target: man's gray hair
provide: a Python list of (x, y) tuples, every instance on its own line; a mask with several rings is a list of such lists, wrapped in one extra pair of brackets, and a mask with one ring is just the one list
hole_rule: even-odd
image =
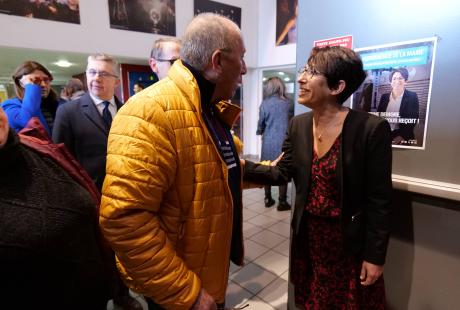
[(89, 55), (87, 61), (103, 61), (109, 63), (111, 66), (112, 64), (113, 72), (116, 76), (119, 76), (119, 66), (117, 61), (111, 56), (107, 54), (103, 53), (97, 53)]
[(182, 47), (180, 53), (181, 59), (197, 70), (202, 71), (209, 62), (214, 51), (220, 49), (230, 51), (236, 44), (235, 39), (235, 35), (241, 35), (241, 31), (237, 25), (234, 22), (227, 18), (213, 13), (203, 13), (196, 16), (187, 27), (182, 39)]
[(182, 44), (181, 40), (177, 38), (160, 38), (155, 41), (152, 47), (150, 54), (150, 58), (159, 59), (161, 59), (165, 57), (163, 55), (164, 51), (164, 47), (165, 43), (174, 43), (178, 45), (180, 47)]

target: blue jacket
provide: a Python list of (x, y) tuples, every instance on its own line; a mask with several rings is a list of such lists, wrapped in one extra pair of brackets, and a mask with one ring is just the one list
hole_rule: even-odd
[(282, 99), (277, 96), (272, 96), (265, 99), (260, 106), (258, 126), (256, 134), (258, 135), (262, 135), (262, 145), (261, 160), (275, 160), (281, 153), (281, 149), (286, 133), (289, 121), (292, 117), (294, 113), (294, 105), (289, 99)]
[(41, 89), (40, 85), (30, 84), (25, 85), (24, 97), (22, 101), (17, 97), (7, 100), (2, 103), (2, 106), (8, 118), (10, 126), (18, 132), (24, 128), (32, 117), (38, 117), (40, 121), (50, 135), (52, 134), (46, 120), (41, 110), (41, 104), (42, 100), (41, 95)]

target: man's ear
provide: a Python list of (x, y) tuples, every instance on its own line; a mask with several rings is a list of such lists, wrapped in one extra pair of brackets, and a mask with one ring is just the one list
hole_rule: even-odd
[(343, 92), (346, 86), (346, 82), (343, 80), (339, 80), (337, 86), (331, 89), (331, 95), (338, 95)]
[(149, 65), (151, 69), (154, 73), (158, 73), (157, 61), (153, 58), (149, 58)]
[(222, 66), (222, 52), (219, 50), (215, 50), (212, 55), (211, 58), (211, 65), (213, 70), (220, 74), (223, 71)]

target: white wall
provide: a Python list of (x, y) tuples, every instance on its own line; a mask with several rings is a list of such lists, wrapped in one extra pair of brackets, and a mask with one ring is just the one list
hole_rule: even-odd
[[(0, 14), (1, 46), (48, 50), (87, 54), (95, 52), (104, 52), (119, 57), (146, 59), (150, 51), (151, 45), (158, 35), (114, 29), (110, 29), (108, 6), (108, 0), (80, 0), (80, 25)], [(260, 154), (260, 139), (255, 135), (258, 116), (258, 108), (262, 99), (261, 76), (261, 68), (295, 64), (295, 44), (275, 47), (276, 13), (276, 0), (217, 0), (220, 2), (242, 8), (242, 31), (247, 51), (245, 59), (249, 71), (243, 80), (243, 95), (244, 109), (243, 122), (244, 154)], [(180, 38), (193, 15), (193, 0), (176, 0), (176, 35)]]
[[(89, 54), (98, 51), (102, 51), (114, 56), (144, 59), (148, 56), (152, 43), (159, 36), (152, 34), (114, 29), (110, 29), (108, 6), (108, 0), (80, 0), (80, 15), (81, 25), (36, 19), (30, 19), (22, 17), (0, 14), (1, 46), (15, 47), (61, 51)], [(257, 11), (257, 1), (233, 0), (221, 0), (220, 2), (242, 7), (242, 30), (247, 46), (247, 61), (249, 66), (256, 67), (257, 53), (257, 32), (253, 31), (257, 28), (257, 18), (253, 18), (253, 13)], [(179, 38), (183, 33), (188, 23), (193, 17), (193, 0), (176, 0), (176, 34)]]
[(296, 44), (290, 44), (282, 46), (275, 46), (276, 36), (276, 0), (259, 0), (254, 14), (250, 14), (252, 19), (258, 19), (257, 31), (253, 32), (258, 34), (257, 39), (257, 48), (258, 50), (255, 69), (249, 70), (244, 80), (244, 88), (243, 93), (244, 105), (243, 132), (244, 148), (243, 153), (247, 155), (260, 155), (261, 145), (260, 139), (256, 134), (259, 107), (262, 100), (262, 70), (266, 68), (283, 67), (290, 65), (294, 66), (296, 61)]

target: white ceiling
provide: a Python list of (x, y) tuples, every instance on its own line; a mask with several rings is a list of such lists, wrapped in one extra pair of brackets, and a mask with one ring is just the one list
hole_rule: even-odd
[[(53, 74), (54, 80), (53, 84), (65, 84), (71, 76), (85, 71), (87, 58), (87, 54), (72, 53), (66, 52), (41, 50), (21, 48), (3, 47), (0, 46), (0, 82), (7, 83), (12, 82), (11, 76), (18, 65), (27, 60), (37, 61), (48, 69)], [(121, 57), (114, 56), (119, 63), (144, 65), (148, 65), (147, 59), (141, 59)], [(67, 68), (59, 67), (53, 63), (59, 60), (66, 60), (74, 64)]]

